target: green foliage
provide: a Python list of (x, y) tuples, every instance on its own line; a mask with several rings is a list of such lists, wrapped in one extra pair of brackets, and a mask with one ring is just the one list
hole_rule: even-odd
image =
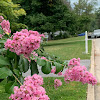
[(27, 59), (21, 55), (19, 61), (18, 62), (18, 66), (20, 71), (25, 73), (26, 72), (28, 71), (29, 67), (29, 63), (28, 59)]
[(68, 66), (68, 62), (65, 60), (63, 64), (63, 65)]
[(5, 67), (1, 68), (0, 69), (0, 79), (4, 79), (8, 77), (6, 76), (12, 76), (13, 73), (12, 72), (9, 68)]
[(37, 64), (35, 61), (31, 61), (30, 65), (31, 75), (32, 75), (36, 73), (37, 75), (39, 73), (38, 69)]
[(55, 71), (56, 74), (61, 71), (62, 71), (64, 66), (63, 66), (60, 64), (56, 62), (54, 62), (54, 64), (56, 67), (56, 73)]
[(97, 0), (80, 0), (76, 3), (74, 3), (75, 7), (74, 8), (74, 12), (76, 15), (76, 19), (77, 17), (76, 22), (77, 22), (76, 25), (77, 33), (81, 33), (87, 31), (93, 31), (93, 30), (95, 26), (91, 23), (95, 23), (94, 22), (95, 17), (93, 13), (95, 6), (97, 2)]
[(10, 65), (9, 60), (9, 59), (1, 55), (0, 56), (0, 65)]
[(79, 0), (78, 3), (74, 3), (75, 7), (74, 8), (76, 14), (78, 15), (82, 15), (83, 14), (87, 15), (91, 14), (94, 9), (94, 7), (97, 3), (97, 0), (93, 1), (95, 0)]
[(16, 32), (16, 30), (19, 31), (22, 29), (28, 29), (28, 28), (25, 24), (14, 22), (13, 22), (11, 26), (11, 30), (12, 28), (13, 32)]
[(51, 71), (51, 63), (48, 61), (45, 62), (47, 63), (43, 66), (42, 67), (41, 69), (44, 74), (49, 74)]
[[(34, 0), (26, 1), (28, 0), (24, 0), (20, 2), (22, 6), (26, 11), (27, 15), (22, 17), (20, 17), (20, 21), (24, 21), (22, 22), (24, 23), (30, 28), (28, 29), (38, 30), (40, 32), (49, 32), (47, 33), (54, 32), (60, 30), (69, 30), (69, 27), (72, 26), (74, 25), (72, 25), (75, 21), (73, 15), (68, 8), (64, 3), (62, 0), (52, 0), (52, 2), (47, 0), (43, 1), (45, 0)], [(73, 28), (71, 27), (70, 30), (71, 31), (75, 28)]]
[(98, 29), (100, 29), (100, 7), (96, 10), (95, 15), (96, 13), (95, 21)]
[(4, 31), (1, 29), (1, 25), (0, 27), (0, 34), (3, 34)]
[[(79, 15), (77, 22), (78, 26), (76, 26), (79, 31), (78, 33), (81, 32), (81, 33), (87, 31), (85, 30), (90, 31), (90, 27), (91, 25), (90, 24), (92, 20), (92, 18), (88, 15), (81, 15), (80, 17)], [(88, 26), (88, 27), (87, 28), (87, 26)]]
[(6, 84), (5, 87), (5, 92), (10, 94), (13, 93), (13, 89), (15, 85), (16, 87), (17, 83), (15, 82), (10, 82)]
[(29, 63), (28, 59), (24, 58), (23, 59), (22, 63), (23, 71), (24, 73), (28, 71), (29, 67)]
[(21, 75), (20, 75), (19, 80), (21, 83), (20, 85), (19, 83), (19, 87), (22, 83), (23, 85), (24, 79), (25, 78)]
[(16, 69), (13, 70), (16, 75), (19, 76), (20, 75), (20, 71)]
[(41, 66), (45, 66), (46, 64), (46, 60), (39, 58), (37, 58), (37, 64)]

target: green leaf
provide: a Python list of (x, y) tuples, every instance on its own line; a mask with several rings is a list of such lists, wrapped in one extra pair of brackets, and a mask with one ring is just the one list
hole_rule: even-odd
[(47, 57), (49, 58), (47, 59), (51, 61), (52, 60), (51, 57)]
[(3, 47), (1, 50), (0, 48), (0, 53), (6, 51), (5, 47), (4, 49)]
[(32, 75), (36, 73), (37, 75), (39, 72), (37, 67), (37, 63), (33, 60), (32, 59), (30, 65), (31, 75)]
[(5, 92), (10, 93), (8, 94), (14, 93), (13, 90), (14, 86), (17, 86), (17, 83), (15, 82), (10, 82), (6, 84), (5, 87)]
[(15, 69), (13, 70), (16, 75), (19, 76), (20, 73), (19, 70)]
[(0, 49), (4, 47), (4, 44), (0, 44)]
[(4, 65), (0, 65), (0, 68), (4, 67)]
[(7, 57), (12, 59), (15, 58), (16, 55), (17, 57), (16, 53), (12, 52), (8, 50), (7, 51)]
[(41, 66), (43, 67), (41, 69), (44, 74), (49, 74), (51, 71), (51, 63), (47, 61), (46, 62), (45, 66)]
[(3, 44), (8, 40), (1, 39), (0, 38), (0, 43), (4, 43)]
[(4, 32), (0, 27), (0, 34), (3, 34)]
[(2, 29), (2, 26), (0, 24), (0, 29)]
[(21, 65), (23, 60), (23, 58), (24, 57), (20, 56), (20, 59), (18, 64)]
[(25, 58), (23, 58), (23, 60), (22, 64), (24, 73), (28, 71), (29, 67), (29, 61)]
[(25, 77), (21, 76), (20, 75), (19, 80), (23, 85), (24, 79), (24, 78)]
[(55, 66), (54, 62), (52, 62), (52, 66)]
[(62, 71), (64, 66), (63, 67), (60, 63), (54, 62), (54, 64), (56, 67), (56, 73), (55, 71), (56, 74), (61, 71)]
[(7, 78), (7, 82), (14, 81), (15, 79), (15, 77), (13, 76), (8, 76)]
[(0, 65), (10, 65), (9, 60), (5, 57), (0, 55)]
[(2, 67), (4, 68), (0, 68), (0, 79), (3, 79), (7, 77), (8, 76), (12, 76), (13, 74), (11, 70), (6, 67)]
[(21, 63), (18, 67), (19, 68), (22, 73), (23, 71), (23, 67)]
[(68, 62), (66, 61), (64, 61), (63, 65), (67, 66), (68, 64)]
[(46, 62), (46, 60), (39, 58), (37, 58), (37, 64), (41, 66), (45, 66)]
[(24, 73), (28, 71), (29, 67), (29, 61), (25, 58), (22, 56), (20, 56), (20, 59), (18, 65), (20, 66), (18, 66), (20, 70), (20, 71), (24, 72)]

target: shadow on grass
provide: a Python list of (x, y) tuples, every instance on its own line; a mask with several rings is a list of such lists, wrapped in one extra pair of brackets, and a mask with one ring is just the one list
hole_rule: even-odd
[(64, 45), (72, 45), (76, 44), (74, 45), (78, 44), (82, 44), (86, 41), (75, 41), (73, 42), (60, 43), (50, 43), (49, 45), (49, 43), (43, 46), (51, 46)]

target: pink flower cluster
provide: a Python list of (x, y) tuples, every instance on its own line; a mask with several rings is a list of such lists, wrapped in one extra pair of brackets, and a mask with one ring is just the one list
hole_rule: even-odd
[(0, 38), (2, 38), (2, 36), (4, 35), (0, 34)]
[(10, 26), (10, 24), (8, 20), (4, 20), (4, 19), (1, 15), (0, 18), (0, 24), (4, 32), (3, 36), (5, 33), (11, 33)]
[(48, 61), (48, 59), (46, 57), (43, 56), (40, 58), (45, 60)]
[(71, 81), (79, 81), (83, 83), (83, 84), (87, 83), (90, 84), (95, 85), (97, 82), (96, 78), (89, 72), (87, 70), (85, 66), (75, 66), (72, 68), (67, 69), (64, 75), (64, 80), (67, 84), (68, 83)]
[(36, 63), (37, 59), (36, 61), (36, 55), (38, 58), (38, 55), (35, 51), (31, 53), (32, 56)]
[(80, 58), (76, 59), (77, 58), (72, 58), (74, 59), (71, 59), (68, 65), (69, 66), (74, 67), (75, 66), (79, 66), (80, 64)]
[[(34, 57), (36, 56), (38, 56), (38, 55), (35, 51), (31, 53)], [(35, 58), (34, 58), (34, 59), (35, 59)]]
[(54, 80), (54, 86), (56, 90), (59, 86), (63, 85), (62, 84), (61, 80), (57, 79)]
[(3, 31), (4, 29), (5, 34), (6, 32), (11, 33), (10, 26), (10, 24), (8, 20), (6, 21), (7, 20), (3, 20), (0, 24), (2, 27)]
[(51, 73), (54, 73), (54, 75), (56, 71), (56, 67), (54, 67), (51, 71)]
[(14, 52), (18, 55), (24, 54), (25, 57), (29, 57), (32, 51), (38, 49), (40, 46), (41, 39), (41, 35), (36, 31), (31, 31), (33, 30), (28, 31), (27, 29), (22, 29), (22, 31), (14, 33), (13, 38), (12, 36), (12, 40), (10, 39), (7, 40), (5, 44), (5, 49), (8, 49), (12, 52)]
[(26, 77), (24, 82), (23, 85), (19, 86), (21, 87), (19, 89), (16, 85), (14, 88), (14, 94), (10, 94), (12, 95), (9, 97), (9, 99), (14, 100), (49, 100), (49, 98), (46, 94), (46, 93), (45, 89), (41, 86), (39, 86), (43, 84), (43, 78), (40, 76), (36, 74), (32, 75), (34, 76), (30, 76)]

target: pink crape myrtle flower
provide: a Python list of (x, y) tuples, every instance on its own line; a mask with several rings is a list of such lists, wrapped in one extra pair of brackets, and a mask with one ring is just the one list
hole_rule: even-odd
[(34, 60), (37, 61), (35, 60), (37, 55), (38, 58), (38, 55), (35, 51), (31, 53), (33, 57)]
[(43, 59), (47, 61), (48, 59), (46, 57), (42, 56), (41, 59)]
[(40, 34), (41, 37), (45, 38), (45, 35), (44, 34)]
[(76, 59), (77, 58), (74, 58), (70, 60), (68, 66), (74, 67), (75, 66), (80, 66), (80, 58)]
[(84, 66), (75, 66), (72, 68), (67, 69), (64, 75), (64, 80), (67, 84), (68, 83), (71, 81), (79, 81), (83, 83), (83, 84), (87, 83), (90, 84), (95, 85), (97, 82), (96, 78), (89, 72), (88, 72), (86, 67)]
[(54, 75), (56, 71), (56, 67), (55, 66), (52, 70), (51, 68), (51, 73), (54, 73)]
[[(56, 67), (55, 67), (51, 70), (52, 71), (50, 72), (55, 74), (56, 71)], [(60, 76), (62, 75), (62, 72), (58, 72), (57, 75)]]
[(11, 33), (10, 26), (10, 24), (8, 20), (6, 21), (7, 20), (3, 20), (0, 24), (1, 25), (3, 30), (6, 32)]
[(0, 38), (2, 39), (2, 36), (4, 35), (0, 34)]
[(7, 32), (9, 31), (5, 28), (3, 28), (4, 34), (4, 36), (6, 32)]
[(4, 20), (3, 16), (0, 16), (0, 22), (2, 22)]
[(43, 78), (40, 76), (36, 74), (32, 75), (34, 76), (29, 76), (24, 79), (24, 81), (23, 85), (19, 86), (21, 87), (19, 89), (18, 86), (15, 86), (14, 89), (14, 94), (10, 94), (12, 95), (10, 96), (9, 99), (14, 100), (50, 100), (48, 96), (47, 94), (46, 96), (46, 92), (45, 89), (41, 86), (43, 83)]
[(58, 76), (61, 76), (62, 74), (62, 72), (60, 72), (59, 71)]
[(41, 37), (39, 33), (36, 31), (30, 31), (32, 30), (28, 31), (27, 29), (22, 29), (22, 31), (14, 33), (12, 39), (6, 41), (5, 45), (5, 49), (9, 49), (11, 52), (15, 52), (18, 56), (19, 55), (23, 54), (26, 58), (29, 57), (32, 52), (32, 51), (37, 50), (40, 46), (41, 41)]
[(39, 55), (34, 51), (34, 52), (30, 54), (33, 54), (34, 57)]
[(54, 82), (54, 87), (56, 90), (59, 86), (63, 85), (62, 84), (61, 80), (57, 79), (55, 79)]
[(9, 21), (4, 19), (3, 16), (0, 16), (0, 23), (1, 27), (4, 32), (1, 36), (0, 34), (0, 38), (2, 38), (5, 34), (9, 35), (10, 32), (11, 34), (10, 25)]

